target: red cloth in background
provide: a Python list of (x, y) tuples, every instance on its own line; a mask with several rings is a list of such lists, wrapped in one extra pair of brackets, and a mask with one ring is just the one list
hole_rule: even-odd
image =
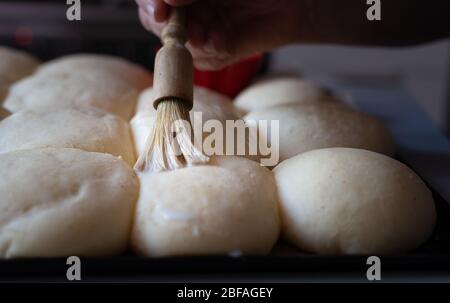
[(194, 70), (194, 81), (196, 85), (208, 88), (233, 98), (243, 89), (247, 86), (258, 71), (261, 65), (261, 63), (264, 55), (258, 54), (243, 60), (237, 63), (217, 71), (201, 71), (197, 69)]

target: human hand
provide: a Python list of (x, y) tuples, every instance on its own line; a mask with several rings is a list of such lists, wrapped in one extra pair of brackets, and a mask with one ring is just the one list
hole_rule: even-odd
[(193, 56), (195, 65), (201, 69), (218, 69), (235, 62), (240, 59), (259, 52), (267, 51), (280, 46), (297, 41), (299, 38), (301, 25), (299, 24), (302, 1), (297, 0), (163, 0), (135, 0), (139, 6), (139, 16), (144, 27), (159, 36), (167, 21), (170, 11), (170, 6), (188, 6), (188, 20), (187, 29), (189, 39), (187, 45)]

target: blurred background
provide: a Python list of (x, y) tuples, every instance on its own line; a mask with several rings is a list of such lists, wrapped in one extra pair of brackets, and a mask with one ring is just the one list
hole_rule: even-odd
[[(290, 73), (299, 74), (318, 83), (328, 86), (364, 86), (402, 89), (414, 97), (433, 120), (448, 136), (450, 132), (450, 93), (449, 89), (450, 77), (450, 43), (448, 39), (430, 44), (409, 48), (354, 48), (330, 46), (289, 46), (273, 52), (266, 57), (264, 69), (279, 73)], [(47, 60), (66, 54), (78, 52), (92, 52), (118, 55), (152, 68), (155, 51), (159, 46), (159, 40), (144, 30), (140, 25), (134, 0), (82, 0), (82, 21), (69, 22), (66, 18), (67, 1), (59, 0), (48, 1), (0, 0), (0, 44), (26, 50), (43, 60)]]

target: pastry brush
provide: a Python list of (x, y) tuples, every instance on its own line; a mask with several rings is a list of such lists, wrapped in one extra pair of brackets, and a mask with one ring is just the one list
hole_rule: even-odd
[(145, 150), (139, 157), (134, 168), (141, 171), (156, 171), (171, 170), (183, 167), (206, 162), (210, 159), (194, 146), (192, 136), (192, 128), (189, 113), (193, 106), (193, 60), (189, 51), (185, 46), (187, 41), (186, 24), (186, 12), (184, 8), (171, 8), (171, 13), (167, 25), (163, 30), (161, 36), (163, 46), (156, 55), (154, 75), (154, 96), (153, 105), (157, 112), (156, 121), (146, 142)]

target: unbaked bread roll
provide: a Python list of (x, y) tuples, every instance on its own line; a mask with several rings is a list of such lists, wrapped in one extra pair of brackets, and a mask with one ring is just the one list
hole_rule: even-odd
[(281, 78), (267, 79), (259, 81), (247, 88), (238, 95), (235, 100), (235, 106), (243, 112), (249, 112), (262, 110), (266, 108), (284, 104), (318, 102), (331, 100), (332, 96), (317, 86), (299, 78), (291, 77), (279, 77)]
[(331, 148), (307, 152), (285, 161), (274, 169), (279, 192), (282, 218), (282, 233), (284, 238), (304, 250), (321, 254), (391, 254), (407, 252), (416, 248), (431, 235), (436, 219), (435, 207), (431, 193), (417, 175), (405, 165), (389, 157), (366, 150), (343, 148)]
[(0, 106), (7, 93), (8, 89), (11, 84), (32, 73), (38, 65), (39, 61), (35, 58), (28, 54), (24, 52), (1, 46), (0, 47)]
[[(215, 129), (210, 132), (202, 129), (206, 122), (210, 120), (217, 120), (222, 126), (224, 131), (221, 136), (224, 138), (223, 145), (223, 154), (226, 150), (226, 137), (225, 128), (227, 120), (236, 121), (239, 117), (229, 98), (211, 90), (196, 86), (194, 89), (194, 102), (193, 109), (190, 114), (194, 129), (202, 131), (203, 139), (207, 138)], [(146, 140), (150, 133), (156, 118), (156, 111), (153, 107), (153, 89), (151, 88), (144, 91), (139, 98), (137, 109), (137, 113), (130, 122), (134, 138), (137, 153), (140, 154), (144, 151)], [(246, 152), (242, 155), (254, 161), (259, 161), (260, 157), (258, 153), (251, 154), (248, 146), (249, 142), (248, 138), (242, 138), (244, 141)], [(202, 113), (201, 121), (194, 119), (196, 113)], [(237, 133), (235, 139), (235, 144), (237, 141)]]
[(21, 149), (29, 149), (50, 147), (61, 148), (78, 148), (87, 151), (109, 153), (113, 155), (122, 157), (129, 165), (134, 165), (135, 160), (134, 149), (130, 130), (127, 122), (117, 116), (94, 109), (79, 110), (73, 109), (65, 109), (61, 110), (36, 112), (29, 110), (20, 111), (8, 117), (0, 123), (0, 153)]
[(141, 155), (144, 152), (147, 140), (154, 126), (155, 121), (156, 117), (154, 113), (150, 111), (141, 111), (136, 114), (131, 120), (130, 122), (132, 133), (135, 150), (137, 156)]
[(77, 54), (62, 57), (48, 62), (41, 65), (37, 71), (38, 74), (53, 75), (59, 75), (63, 76), (67, 74), (79, 73), (80, 74), (87, 74), (100, 71), (113, 74), (120, 77), (124, 80), (129, 82), (133, 87), (140, 91), (152, 85), (153, 78), (151, 73), (144, 68), (127, 60), (117, 57), (107, 55), (87, 54)]
[(134, 112), (137, 99), (139, 95), (139, 90), (116, 74), (99, 70), (84, 74), (79, 73), (53, 74), (37, 73), (18, 82), (11, 87), (10, 92), (4, 103), (4, 107), (13, 113), (23, 109), (50, 110), (72, 108), (98, 108), (117, 115), (127, 120), (131, 118)]
[(140, 173), (141, 191), (137, 206), (132, 235), (132, 245), (138, 253), (153, 257), (221, 254), (250, 254), (263, 255), (268, 254), (277, 240), (279, 233), (279, 216), (277, 206), (277, 192), (272, 172), (252, 161), (238, 157), (218, 157), (213, 159), (209, 165), (191, 167), (154, 174)]
[(74, 255), (81, 256), (98, 256), (119, 254), (126, 249), (129, 239), (135, 202), (138, 198), (139, 186), (138, 180), (132, 169), (121, 160), (107, 154), (85, 152), (77, 149), (34, 149), (0, 154), (0, 197), (0, 258), (29, 257), (53, 257)]
[[(392, 138), (386, 127), (378, 120), (363, 113), (357, 111), (345, 105), (330, 102), (301, 104), (284, 105), (268, 108), (264, 110), (250, 113), (243, 118), (247, 121), (255, 121), (268, 120), (270, 125), (271, 120), (279, 121), (279, 145), (280, 161), (287, 159), (306, 151), (322, 148), (335, 147), (347, 147), (367, 149), (388, 155), (393, 155), (395, 150)], [(265, 132), (259, 132), (264, 136)], [(271, 142), (269, 136), (267, 141)]]

